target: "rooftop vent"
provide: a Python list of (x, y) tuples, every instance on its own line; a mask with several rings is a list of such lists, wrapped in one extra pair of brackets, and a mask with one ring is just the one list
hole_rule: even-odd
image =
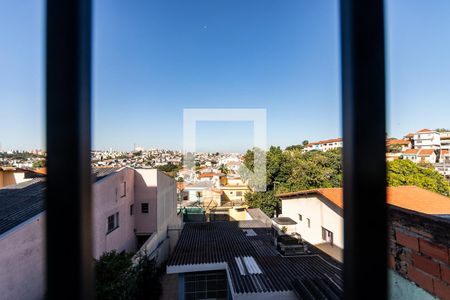
[(245, 275), (262, 274), (262, 272), (254, 258), (250, 256), (245, 256), (247, 257), (235, 257), (235, 259), (241, 275)]
[(246, 236), (257, 236), (256, 232), (252, 229), (244, 229), (242, 230)]

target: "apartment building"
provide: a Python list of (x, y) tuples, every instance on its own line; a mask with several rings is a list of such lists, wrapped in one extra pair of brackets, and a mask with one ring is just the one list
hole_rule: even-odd
[(417, 131), (414, 135), (414, 147), (417, 149), (439, 149), (441, 145), (440, 136), (440, 135), (437, 131), (433, 130), (425, 129), (424, 129)]
[(343, 146), (343, 142), (342, 138), (337, 138), (335, 139), (331, 139), (314, 142), (308, 144), (304, 147), (304, 151), (310, 151), (314, 150), (323, 151), (327, 151), (333, 149), (342, 148)]
[[(144, 242), (149, 250), (156, 251), (162, 257), (167, 257), (170, 253), (162, 253), (160, 248), (170, 252), (170, 245), (175, 246), (177, 236), (168, 232), (169, 226), (179, 226), (181, 221), (176, 212), (177, 199), (175, 181), (163, 173), (153, 169), (109, 168), (94, 169), (93, 198), (93, 218), (92, 222), (93, 256), (97, 259), (103, 252), (112, 250), (123, 251), (137, 251)], [(3, 293), (1, 299), (42, 299), (45, 292), (44, 226), (46, 217), (45, 204), (45, 178), (37, 178), (0, 189), (0, 249), (0, 289)], [(62, 251), (71, 245), (60, 245)]]

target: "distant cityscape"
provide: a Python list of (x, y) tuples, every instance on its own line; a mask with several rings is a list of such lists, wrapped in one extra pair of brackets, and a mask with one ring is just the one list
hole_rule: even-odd
[[(267, 152), (267, 192), (252, 192), (248, 177), (241, 172), (241, 167), (249, 165), (256, 149), (250, 149), (245, 153), (194, 153), (195, 165), (188, 167), (183, 165), (182, 151), (136, 148), (132, 151), (92, 151), (93, 188), (92, 193), (93, 230), (92, 235), (94, 263), (106, 268), (103, 272), (116, 272), (114, 261), (126, 258), (130, 266), (148, 258), (158, 270), (150, 281), (160, 283), (160, 299), (339, 299), (343, 297), (343, 281), (342, 274), (344, 245), (342, 172), (340, 158), (343, 139), (336, 138), (312, 142), (307, 141), (282, 149), (272, 146)], [(387, 177), (394, 181), (389, 183), (386, 201), (389, 207), (389, 239), (388, 262), (392, 292), (402, 296), (407, 290), (422, 299), (434, 296), (444, 299), (449, 295), (449, 242), (446, 238), (450, 213), (449, 183), (450, 151), (450, 131), (421, 129), (400, 139), (386, 138), (386, 160), (390, 166), (400, 163)], [(45, 296), (44, 251), (46, 210), (45, 201), (46, 182), (45, 150), (0, 152), (0, 283), (6, 299), (39, 299)], [(130, 293), (125, 298), (133, 300), (136, 290), (126, 291), (126, 284), (111, 288), (112, 276), (105, 281), (97, 280), (96, 289), (99, 299), (111, 299), (111, 293)], [(127, 266), (117, 276), (119, 283), (126, 277), (132, 283), (142, 270), (135, 266), (132, 276)], [(23, 282), (29, 283), (29, 288), (23, 289)], [(103, 273), (97, 273), (98, 278), (105, 278)]]

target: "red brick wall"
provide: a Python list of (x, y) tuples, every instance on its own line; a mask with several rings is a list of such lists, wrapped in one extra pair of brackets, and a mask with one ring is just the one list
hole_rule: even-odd
[(450, 239), (450, 222), (409, 211), (398, 209), (390, 209), (389, 251), (388, 260), (388, 266), (405, 278), (413, 282), (431, 294), (441, 299), (450, 299), (450, 251), (449, 247)]

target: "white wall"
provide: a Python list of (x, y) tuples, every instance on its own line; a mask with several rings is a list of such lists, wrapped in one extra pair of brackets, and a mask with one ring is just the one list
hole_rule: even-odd
[[(326, 242), (322, 238), (322, 226), (333, 233), (333, 244), (343, 249), (343, 218), (335, 212), (319, 199), (320, 195), (300, 195), (293, 199), (282, 200), (282, 215), (290, 218), (297, 222), (296, 228), (296, 232), (300, 234), (304, 239), (314, 245)], [(309, 217), (311, 226), (309, 229), (307, 219)], [(302, 214), (302, 221), (299, 220), (298, 214)]]

